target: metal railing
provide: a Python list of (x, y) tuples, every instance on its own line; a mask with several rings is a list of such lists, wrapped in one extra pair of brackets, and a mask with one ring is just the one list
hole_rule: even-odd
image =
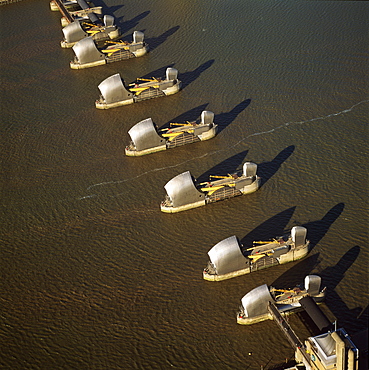
[(200, 141), (200, 138), (192, 134), (188, 133), (183, 133), (179, 135), (172, 140), (167, 142), (167, 147), (169, 148), (173, 148), (179, 146), (180, 146), (191, 143)]
[(135, 94), (134, 99), (136, 102), (145, 100), (158, 97), (165, 96), (165, 93), (162, 91), (158, 89), (154, 88), (150, 88), (142, 92), (138, 95), (136, 95)]
[(251, 264), (251, 271), (256, 271), (279, 264), (278, 260), (272, 257), (270, 257), (266, 256)]
[(268, 310), (271, 314), (274, 320), (280, 328), (293, 348), (298, 350), (304, 357), (307, 362), (310, 363), (310, 356), (306, 353), (304, 344), (301, 341), (290, 326), (285, 319), (281, 314), (273, 302), (268, 302)]
[(108, 64), (114, 62), (128, 59), (133, 58), (136, 56), (128, 50), (122, 50), (120, 51), (114, 52), (113, 54), (106, 58)]
[(207, 196), (207, 202), (210, 203), (230, 198), (242, 195), (242, 192), (239, 190), (237, 190), (233, 187), (224, 186), (224, 187), (216, 191), (212, 194)]

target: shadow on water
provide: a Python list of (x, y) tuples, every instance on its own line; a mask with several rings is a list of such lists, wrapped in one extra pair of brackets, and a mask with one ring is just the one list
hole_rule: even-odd
[(325, 284), (329, 290), (335, 289), (344, 277), (346, 272), (356, 260), (360, 252), (360, 246), (355, 246), (346, 252), (340, 259), (337, 264), (331, 267), (328, 267), (323, 271), (319, 274), (326, 280)]
[(112, 15), (114, 15), (114, 12), (124, 7), (124, 5), (108, 6), (106, 5), (105, 1), (99, 0), (95, 0), (93, 3), (95, 7), (101, 6), (102, 8), (103, 14)]
[(149, 51), (152, 51), (162, 44), (172, 35), (181, 27), (179, 26), (175, 26), (177, 27), (172, 27), (172, 28), (165, 32), (161, 35), (157, 37), (147, 38), (145, 38), (145, 40), (149, 47)]
[(215, 123), (218, 124), (218, 134), (222, 131), (234, 121), (240, 113), (244, 110), (250, 105), (251, 101), (251, 99), (246, 99), (234, 107), (231, 111), (224, 113), (222, 113), (215, 115), (214, 120)]
[(276, 279), (271, 285), (276, 288), (281, 288), (286, 289), (291, 288), (299, 284), (304, 282), (305, 277), (311, 273), (317, 266), (320, 262), (319, 257), (320, 253), (316, 253), (307, 257), (302, 260), (297, 262), (294, 266), (289, 269)]
[(213, 59), (204, 63), (194, 70), (192, 71), (181, 73), (179, 70), (179, 74), (178, 78), (182, 83), (182, 89), (186, 88), (187, 86), (193, 82), (206, 70), (214, 63)]
[[(167, 40), (169, 36), (173, 35), (179, 28), (179, 26), (176, 26), (165, 32), (161, 35), (157, 37), (147, 38), (145, 38), (145, 42), (146, 42), (149, 48), (149, 52), (152, 51), (163, 43)], [(132, 42), (133, 40), (133, 34), (128, 34), (122, 37), (120, 39), (128, 42)], [(144, 32), (144, 29), (140, 31)]]
[[(243, 110), (247, 108), (251, 101), (251, 99), (247, 99), (234, 107), (231, 111), (223, 113), (217, 114), (214, 117), (214, 123), (218, 125), (218, 134), (234, 121), (237, 117)], [(185, 121), (195, 121), (196, 119), (200, 120), (201, 113), (205, 110), (209, 103), (205, 103), (186, 112), (176, 117), (164, 125), (165, 126), (169, 125), (170, 122), (176, 122), (181, 123)]]
[(158, 78), (160, 77), (164, 79), (166, 75), (166, 72), (167, 68), (170, 68), (174, 66), (174, 63), (173, 63), (166, 66), (162, 67), (143, 76), (141, 76), (139, 77), (146, 78), (151, 78), (153, 77)]
[[(340, 259), (337, 264), (326, 268), (317, 274), (322, 277), (322, 287), (327, 287), (327, 295), (325, 300), (325, 304), (337, 319), (337, 327), (344, 327), (348, 332), (353, 333), (357, 332), (367, 325), (368, 319), (368, 302), (363, 302), (361, 306), (350, 309), (344, 301), (336, 291), (337, 287), (344, 278), (347, 270), (354, 264), (360, 253), (360, 246), (354, 246), (345, 253)], [(271, 285), (277, 288), (290, 288), (298, 284), (303, 282), (306, 275), (310, 274), (313, 269), (320, 263), (319, 256), (319, 252), (299, 262), (276, 279)]]
[(222, 176), (226, 176), (230, 173), (235, 173), (243, 163), (246, 156), (249, 150), (245, 150), (221, 162), (204, 173), (197, 178), (197, 183), (205, 182), (209, 180), (210, 175)]
[(200, 115), (201, 115), (202, 111), (206, 110), (208, 103), (205, 103), (189, 110), (174, 118), (166, 123), (161, 127), (159, 128), (168, 127), (171, 122), (179, 123), (183, 123), (186, 121), (194, 121), (198, 119), (199, 119)]
[[(286, 228), (291, 219), (296, 208), (296, 205), (279, 213), (265, 221), (240, 240), (241, 244), (246, 248), (252, 247), (253, 241), (264, 240), (270, 240), (276, 237), (281, 236), (289, 232)], [(315, 247), (324, 236), (333, 223), (339, 216), (342, 212), (344, 208), (344, 203), (340, 203), (331, 208), (321, 220), (309, 222), (304, 224), (299, 224), (298, 222), (294, 221), (295, 226), (303, 226), (307, 228), (307, 238), (310, 242), (309, 253)]]
[[(337, 319), (338, 327), (344, 327), (347, 331), (352, 332), (358, 331), (363, 328), (363, 326), (367, 325), (368, 319), (368, 302), (362, 302), (364, 307), (358, 307), (351, 309), (348, 307), (342, 298), (335, 290), (341, 281), (344, 279), (346, 271), (354, 264), (360, 253), (360, 246), (354, 246), (345, 253), (340, 259), (336, 265), (328, 267), (319, 274), (322, 278), (323, 283), (327, 288), (327, 296), (325, 302), (327, 306)], [(359, 299), (362, 297), (356, 297)]]
[(331, 208), (321, 220), (309, 222), (301, 225), (307, 228), (307, 239), (310, 240), (310, 250), (312, 250), (320, 241), (325, 235), (330, 227), (336, 220), (340, 216), (344, 209), (344, 203), (339, 203)]
[(289, 158), (294, 151), (296, 146), (292, 145), (291, 145), (280, 152), (273, 160), (269, 162), (265, 162), (258, 165), (258, 174), (261, 178), (261, 183), (260, 187), (262, 187), (278, 170), (283, 163), (284, 162)]
[(288, 224), (297, 206), (295, 206), (281, 212), (270, 218), (258, 226), (244, 237), (240, 241), (243, 245), (245, 249), (252, 247), (254, 241), (269, 240), (278, 236), (282, 236), (285, 232), (284, 231)]
[[(124, 17), (120, 17), (116, 19), (116, 25), (120, 27), (121, 33), (122, 35), (131, 30), (134, 30), (137, 26), (141, 20), (150, 14), (150, 11), (146, 11), (129, 20), (125, 21), (122, 21)], [(119, 6), (115, 6), (117, 7), (112, 7), (109, 9), (113, 8), (117, 8), (113, 10), (115, 11), (117, 10), (121, 7)], [(114, 13), (111, 10), (109, 14), (110, 14)]]

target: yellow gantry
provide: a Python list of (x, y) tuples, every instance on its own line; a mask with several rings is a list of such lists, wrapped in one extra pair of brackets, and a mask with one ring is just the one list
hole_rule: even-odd
[(260, 253), (253, 255), (246, 256), (248, 257), (248, 258), (252, 260), (252, 262), (256, 262), (257, 261), (265, 256), (269, 256), (273, 255), (274, 252), (271, 250), (272, 251), (268, 251)]
[(101, 28), (97, 26), (94, 24), (93, 24), (86, 22), (82, 22), (82, 24), (87, 26), (91, 28), (89, 29), (87, 29), (86, 32), (92, 35), (92, 36), (96, 34), (97, 33), (101, 32)]
[(108, 43), (122, 45), (129, 45), (129, 43), (124, 41), (105, 41)]
[[(271, 240), (273, 241), (254, 241), (253, 244), (272, 244), (277, 243), (279, 242), (275, 239)], [(252, 249), (254, 248), (249, 248)]]
[(102, 52), (107, 54), (108, 58), (109, 57), (114, 53), (121, 50), (122, 49), (105, 49), (107, 50), (102, 50)]
[[(210, 185), (208, 186), (200, 189), (200, 190), (208, 192), (208, 195), (210, 195), (214, 193), (216, 191), (222, 188), (227, 186), (232, 187), (236, 185), (233, 183), (228, 183), (216, 185), (215, 186), (210, 182), (204, 182), (199, 184), (200, 185)], [(212, 175), (208, 176), (212, 178), (226, 179), (233, 180), (233, 176), (229, 174), (226, 176), (222, 176)]]
[(230, 184), (226, 184), (217, 186), (210, 186), (202, 188), (200, 190), (208, 192), (208, 195), (211, 195), (216, 191), (227, 186), (229, 186), (231, 187), (236, 185), (231, 183)]
[(289, 293), (295, 293), (296, 291), (292, 289), (279, 289), (273, 288), (272, 291), (274, 292)]
[(210, 175), (209, 177), (213, 178), (226, 179), (233, 179), (233, 176), (229, 174), (226, 176)]
[(89, 30), (86, 32), (92, 35), (90, 36), (93, 36), (98, 33), (102, 31), (98, 30)]
[(178, 136), (184, 132), (181, 131), (177, 131), (179, 132), (169, 133), (162, 134), (163, 137), (167, 137), (169, 141), (171, 141)]
[[(298, 291), (289, 289), (285, 290), (281, 289), (277, 289), (273, 288), (272, 291), (273, 292), (279, 292), (282, 294), (275, 295), (276, 300), (277, 299), (281, 297), (285, 294), (287, 293), (291, 294), (295, 294), (301, 292), (299, 289)], [(290, 298), (292, 297), (287, 297)]]
[[(253, 254), (246, 256), (250, 259), (254, 262), (255, 262), (265, 256), (272, 256), (274, 253), (274, 248), (270, 248), (272, 249), (262, 250)], [(272, 241), (255, 241), (252, 243), (257, 244), (265, 244), (263, 245), (271, 244), (275, 244), (277, 241), (275, 239)], [(252, 247), (245, 250), (247, 251), (253, 250), (257, 248), (259, 248), (254, 246), (255, 247)]]
[(208, 195), (210, 195), (212, 194), (216, 191), (224, 187), (224, 185), (220, 186), (216, 186), (210, 187), (201, 188), (202, 191), (204, 191), (208, 192)]
[(109, 58), (113, 53), (114, 53), (121, 50), (128, 50), (129, 48), (129, 46), (127, 42), (121, 41), (116, 42), (112, 41), (106, 41), (109, 43), (114, 44), (122, 46), (118, 48), (111, 48), (100, 50), (104, 53), (107, 53)]
[[(150, 88), (159, 88), (159, 85), (155, 84), (151, 85), (140, 86), (138, 83), (132, 83), (128, 85), (131, 86), (135, 86), (128, 89), (131, 90), (129, 91), (136, 93), (134, 94), (138, 95), (145, 90), (149, 89)], [(137, 81), (145, 81), (150, 82), (157, 83), (161, 82), (159, 80), (153, 77), (154, 78), (149, 79), (141, 78), (137, 78)]]
[(93, 24), (86, 22), (82, 22), (82, 24), (87, 26), (91, 28), (89, 29), (87, 29), (86, 32), (89, 33), (93, 35), (97, 33), (101, 32), (101, 28), (100, 28)]
[(131, 88), (129, 89), (130, 91), (135, 93), (135, 95), (138, 95), (145, 90), (149, 89), (149, 87), (138, 87), (134, 88)]
[(135, 80), (140, 81), (155, 82), (160, 82), (157, 78), (153, 77), (151, 78), (138, 78)]
[(192, 122), (186, 121), (188, 123), (176, 123), (172, 122), (171, 121), (170, 126), (194, 126), (194, 124), (190, 123)]
[[(173, 129), (169, 128), (165, 128), (160, 131), (167, 131), (167, 132), (162, 134), (163, 137), (167, 137), (169, 141), (173, 141), (172, 140), (185, 132), (192, 133), (194, 132), (193, 127), (194, 125), (189, 122), (187, 123), (170, 123), (170, 126), (180, 126), (178, 127)], [(180, 129), (183, 128), (183, 130)], [(171, 131), (174, 130), (176, 131)]]
[(138, 95), (145, 90), (149, 89), (151, 87), (156, 88), (160, 87), (157, 85), (141, 87), (139, 85), (136, 87), (128, 89), (131, 90), (129, 91), (136, 93), (134, 94)]

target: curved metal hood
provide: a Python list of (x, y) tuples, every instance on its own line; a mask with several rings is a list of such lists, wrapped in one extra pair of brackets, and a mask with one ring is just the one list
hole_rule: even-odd
[(92, 38), (93, 37), (88, 37), (83, 39), (82, 39), (75, 44), (72, 48), (78, 60), (81, 64), (94, 62), (105, 59), (105, 55), (98, 50), (95, 43)]
[(165, 144), (166, 140), (158, 135), (153, 122), (151, 118), (149, 118), (139, 122), (131, 128), (128, 132), (137, 150), (143, 150), (159, 146)]
[(239, 270), (248, 267), (247, 260), (243, 255), (241, 251), (241, 247), (238, 240), (236, 236), (232, 236), (221, 241), (215, 245), (210, 249), (208, 253), (210, 260), (216, 269), (217, 273), (220, 275)]
[(194, 203), (199, 201), (205, 199), (205, 194), (198, 191), (195, 186), (191, 175), (189, 171), (187, 171), (175, 177), (168, 182), (164, 187), (168, 195), (172, 202), (173, 207), (177, 207), (188, 204)]
[(241, 300), (245, 315), (250, 318), (265, 314), (268, 312), (267, 307), (269, 302), (273, 302), (273, 299), (270, 293), (268, 286), (265, 284), (251, 290)]
[(107, 78), (98, 85), (98, 87), (106, 103), (109, 104), (125, 100), (131, 98), (132, 94), (125, 87), (122, 79), (119, 73)]
[(88, 35), (83, 29), (79, 21), (74, 21), (63, 28), (62, 31), (64, 35), (64, 38), (67, 43), (74, 43), (79, 41), (84, 38), (88, 37)]

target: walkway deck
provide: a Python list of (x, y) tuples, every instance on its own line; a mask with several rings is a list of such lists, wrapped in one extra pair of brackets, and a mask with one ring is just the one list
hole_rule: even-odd
[(274, 320), (278, 325), (284, 333), (291, 346), (300, 352), (302, 355), (307, 361), (307, 363), (310, 363), (310, 359), (308, 355), (305, 351), (305, 347), (304, 345), (284, 318), (278, 310), (274, 303), (270, 302), (269, 302), (268, 306), (268, 310), (272, 315)]
[(73, 18), (68, 11), (64, 5), (61, 0), (54, 0), (55, 3), (59, 9), (59, 10), (62, 15), (66, 19), (68, 23), (71, 23), (75, 20)]

